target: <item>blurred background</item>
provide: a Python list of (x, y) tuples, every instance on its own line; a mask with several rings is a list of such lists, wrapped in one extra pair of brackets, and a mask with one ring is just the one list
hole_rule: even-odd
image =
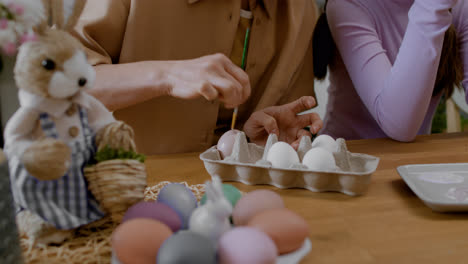
[[(468, 106), (466, 102), (464, 90), (456, 88), (454, 93), (448, 101), (442, 100), (437, 110), (433, 120), (432, 133), (457, 132), (468, 131)], [(16, 95), (17, 91), (13, 79), (12, 69), (14, 64), (14, 58), (3, 58), (3, 69), (0, 74), (0, 119), (1, 123), (0, 138), (0, 147), (3, 147), (3, 129), (8, 119), (14, 112), (17, 108), (18, 104)], [(326, 107), (328, 100), (328, 93), (327, 91), (329, 83), (328, 78), (322, 81), (315, 81), (315, 91), (317, 98), (318, 106), (306, 112), (317, 112), (323, 120), (326, 112)], [(320, 12), (322, 12), (326, 0), (316, 0)]]

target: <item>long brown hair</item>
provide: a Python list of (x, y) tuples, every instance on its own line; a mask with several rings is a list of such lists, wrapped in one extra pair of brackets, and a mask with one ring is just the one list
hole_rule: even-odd
[(441, 92), (445, 93), (445, 98), (449, 98), (452, 94), (455, 86), (459, 88), (463, 79), (463, 65), (462, 60), (460, 54), (460, 47), (459, 42), (457, 36), (456, 29), (451, 25), (445, 34), (443, 46), (433, 94), (433, 96), (437, 95)]
[[(445, 94), (445, 98), (449, 98), (453, 92), (455, 86), (460, 87), (463, 77), (463, 65), (460, 54), (460, 47), (455, 28), (451, 25), (445, 33), (443, 46), (438, 70), (435, 84), (433, 92), (433, 96), (435, 96), (442, 92)], [(336, 51), (335, 43), (331, 34), (325, 11), (319, 18), (316, 25), (313, 36), (313, 61), (315, 78), (321, 80), (325, 78), (327, 73), (327, 67), (333, 59)], [(328, 1), (325, 2), (325, 8)]]

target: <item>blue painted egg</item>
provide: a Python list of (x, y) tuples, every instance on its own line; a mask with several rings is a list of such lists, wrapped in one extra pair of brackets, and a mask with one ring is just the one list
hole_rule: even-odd
[(197, 206), (197, 200), (195, 196), (190, 189), (183, 185), (178, 183), (175, 183), (164, 186), (161, 190), (158, 197), (157, 201), (165, 204), (169, 206), (173, 209), (178, 213), (182, 220), (182, 229), (186, 229), (188, 226), (188, 222), (193, 211)]
[(197, 264), (216, 264), (217, 262), (216, 248), (213, 242), (208, 238), (192, 231), (184, 230), (175, 234), (165, 241), (159, 250), (157, 258), (157, 264), (184, 264), (188, 263)]

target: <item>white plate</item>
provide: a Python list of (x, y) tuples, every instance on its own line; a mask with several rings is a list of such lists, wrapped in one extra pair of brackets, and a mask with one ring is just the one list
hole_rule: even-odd
[(417, 196), (429, 207), (435, 211), (442, 212), (468, 211), (468, 163), (452, 163), (450, 164), (425, 164), (401, 166), (397, 168), (398, 173)]
[[(302, 247), (299, 249), (291, 253), (282, 255), (277, 258), (277, 260), (276, 264), (297, 264), (311, 251), (312, 245), (312, 244), (309, 238), (306, 238)], [(112, 249), (112, 255), (111, 264), (121, 264), (117, 258)]]
[(307, 238), (304, 242), (303, 246), (299, 249), (291, 253), (282, 255), (277, 258), (277, 260), (276, 264), (297, 264), (311, 251), (312, 245), (312, 244), (309, 238)]

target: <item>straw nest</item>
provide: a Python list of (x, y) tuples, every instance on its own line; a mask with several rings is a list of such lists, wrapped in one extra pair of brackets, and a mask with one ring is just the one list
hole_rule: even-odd
[[(77, 230), (73, 238), (58, 246), (37, 247), (33, 245), (33, 241), (25, 237), (21, 237), (21, 244), (25, 263), (30, 263), (34, 264), (38, 263), (59, 264), (67, 263), (74, 264), (93, 264), (110, 263), (111, 255), (111, 249), (110, 240), (113, 230), (117, 227), (118, 223), (113, 220), (112, 217), (108, 216), (96, 222)], [(170, 182), (165, 181), (151, 187), (146, 188), (143, 193), (146, 201), (156, 200), (160, 190)], [(193, 185), (189, 186), (185, 181), (181, 183), (193, 191), (199, 201), (204, 193), (204, 184)], [(127, 186), (119, 190), (120, 195)]]

